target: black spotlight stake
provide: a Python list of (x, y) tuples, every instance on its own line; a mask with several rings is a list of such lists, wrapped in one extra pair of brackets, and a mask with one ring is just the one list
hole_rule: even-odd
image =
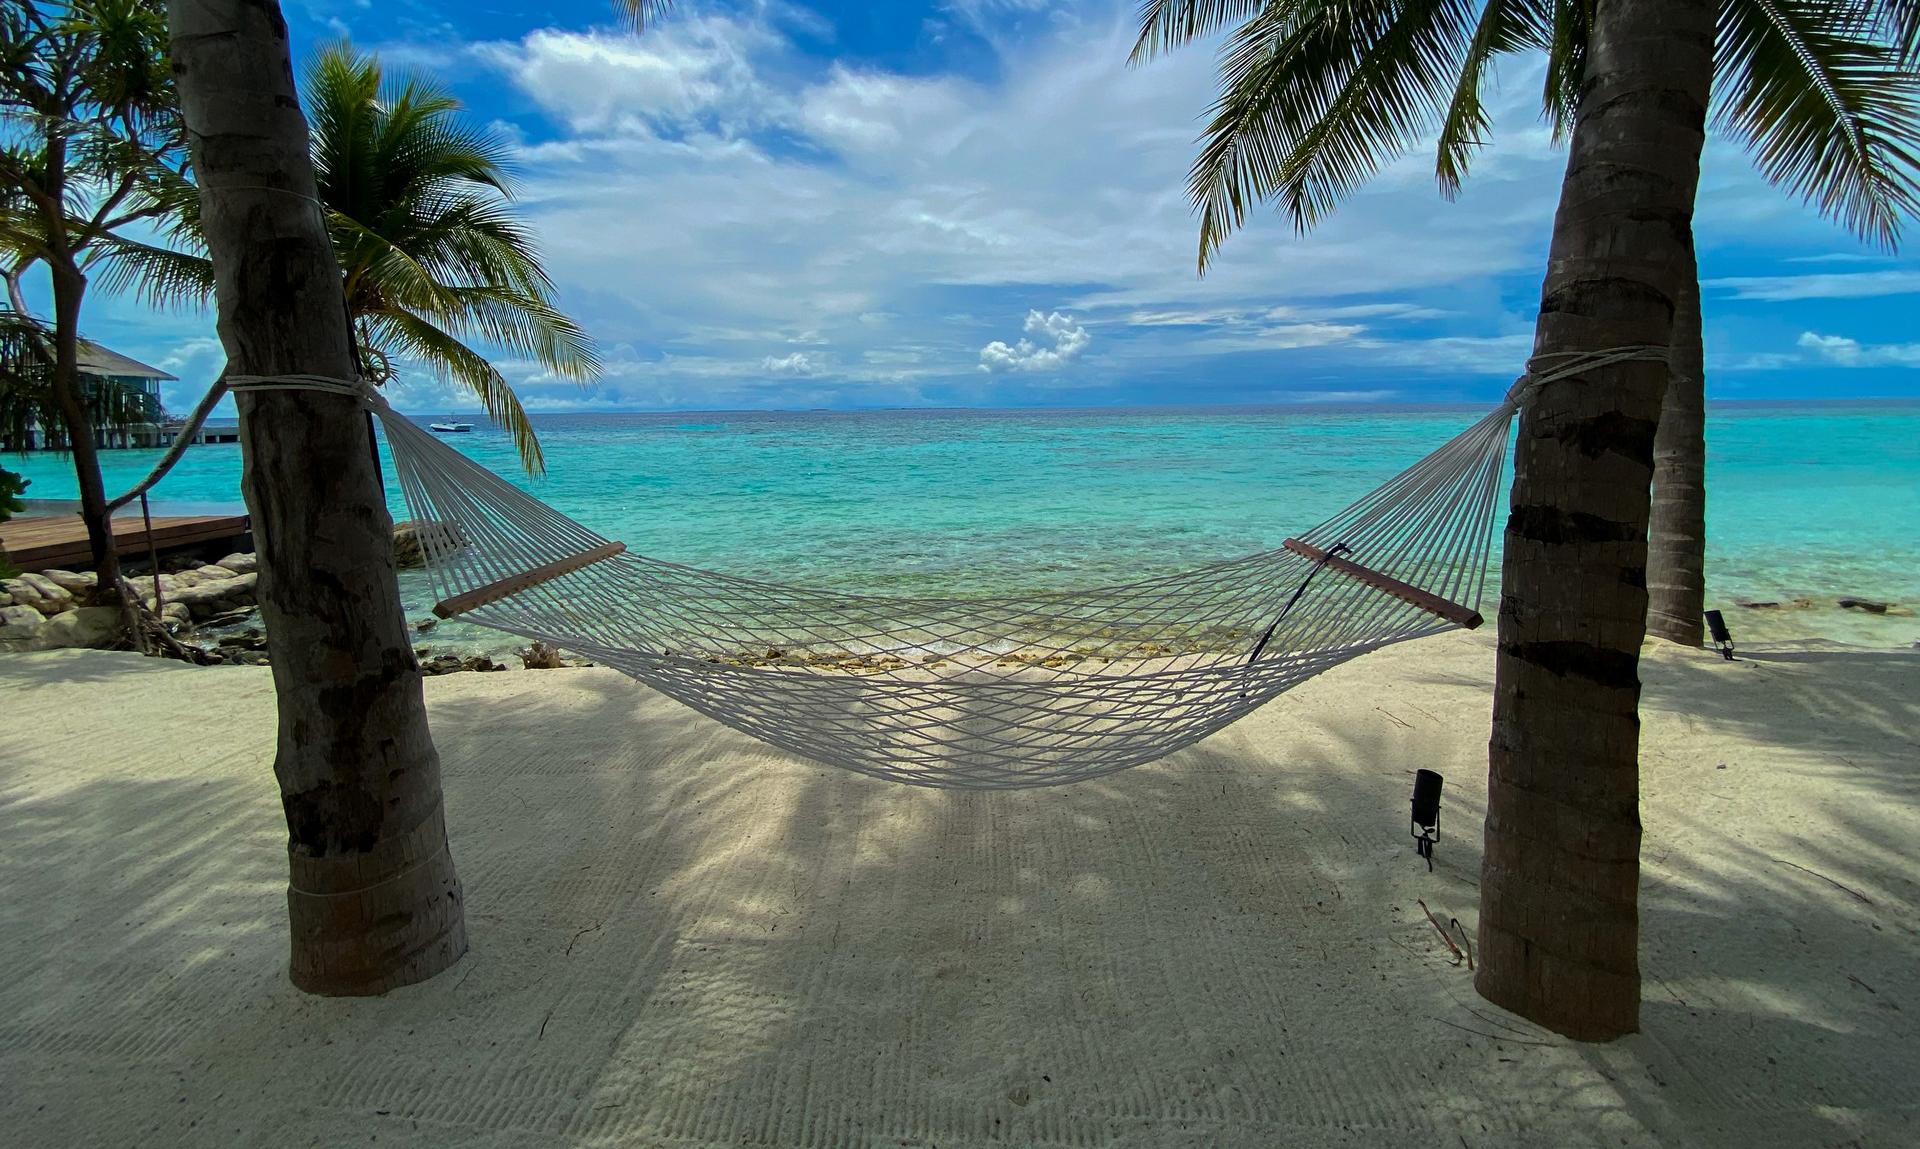
[(1417, 769), (1411, 803), (1411, 831), (1416, 840), (1416, 852), (1427, 860), (1429, 871), (1433, 871), (1432, 850), (1438, 836), (1438, 818), (1444, 779), (1439, 773), (1425, 769)]
[(1733, 639), (1720, 610), (1705, 610), (1704, 617), (1712, 639), (1725, 659), (1729, 661), (1735, 660)]

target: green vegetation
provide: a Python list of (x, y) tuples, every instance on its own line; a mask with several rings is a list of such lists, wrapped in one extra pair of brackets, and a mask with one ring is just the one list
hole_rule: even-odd
[[(29, 415), (61, 434), (71, 452), (101, 596), (111, 602), (117, 595), (119, 569), (95, 447), (96, 419), (117, 417), (106, 407), (119, 400), (118, 388), (86, 388), (79, 374), (80, 324), (91, 265), (118, 244), (125, 229), (148, 225), (168, 213), (172, 189), (186, 184), (186, 136), (177, 111), (167, 59), (165, 6), (157, 0), (12, 0), (0, 10), (0, 236), (0, 276), (4, 276), (10, 309), (0, 357), (0, 431), (15, 432)], [(20, 286), (23, 274), (43, 266), (51, 279), (53, 310), (50, 320), (31, 315)]]
[[(423, 77), (411, 74), (389, 82), (375, 57), (336, 44), (320, 50), (304, 74), (303, 100), (310, 114), (316, 182), (339, 261), (363, 373), (382, 385), (395, 377), (398, 361), (414, 361), (475, 394), (493, 419), (511, 431), (529, 472), (544, 468), (540, 446), (526, 413), (504, 376), (471, 344), (480, 339), (532, 359), (557, 376), (585, 381), (599, 368), (589, 337), (553, 302), (554, 285), (541, 263), (531, 235), (513, 213), (507, 145), (495, 132), (461, 122), (458, 102)], [(212, 272), (201, 227), (198, 195), (184, 187), (173, 205), (167, 246), (121, 244), (107, 264), (107, 284), (138, 291), (157, 304), (204, 301), (212, 294)]]
[(20, 499), (31, 482), (18, 474), (0, 467), (0, 522), (4, 522), (24, 509)]

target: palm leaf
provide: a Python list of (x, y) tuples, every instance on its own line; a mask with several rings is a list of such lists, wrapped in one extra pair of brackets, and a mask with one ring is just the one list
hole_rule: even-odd
[(1189, 179), (1190, 197), (1201, 214), (1200, 263), (1202, 271), (1227, 234), (1242, 225), (1251, 203), (1276, 198), (1303, 233), (1393, 158), (1417, 143), (1443, 116), (1473, 36), (1474, 6), (1469, 0), (1410, 0), (1390, 8), (1313, 0), (1265, 10), (1232, 36), (1222, 66), (1223, 90)]
[(625, 14), (637, 31), (644, 29), (649, 21), (656, 19), (672, 7), (673, 0), (615, 0), (615, 7)]
[(1858, 4), (1838, 0), (1722, 0), (1716, 62), (1721, 97), (1714, 124), (1745, 141), (1762, 175), (1866, 239), (1889, 249), (1897, 245), (1903, 218), (1920, 209), (1920, 160), (1911, 145), (1920, 117), (1920, 76), (1901, 64), (1901, 50), (1876, 39)]
[(130, 294), (155, 309), (184, 309), (204, 307), (214, 294), (214, 269), (209, 257), (109, 235), (96, 241), (94, 283), (110, 293)]
[(1553, 0), (1486, 0), (1461, 66), (1453, 95), (1443, 116), (1437, 147), (1436, 178), (1448, 199), (1457, 196), (1473, 152), (1484, 145), (1492, 125), (1480, 93), (1488, 70), (1495, 57), (1545, 45), (1552, 20)]
[(1286, 0), (1143, 0), (1139, 17), (1140, 32), (1129, 58), (1131, 64), (1142, 64), (1156, 56), (1248, 19), (1265, 7), (1284, 7)]
[(366, 322), (373, 348), (387, 357), (412, 359), (425, 365), (439, 380), (459, 383), (479, 398), (489, 417), (512, 435), (524, 466), (530, 475), (544, 474), (544, 454), (527, 414), (507, 380), (480, 353), (426, 319), (402, 310), (367, 315)]

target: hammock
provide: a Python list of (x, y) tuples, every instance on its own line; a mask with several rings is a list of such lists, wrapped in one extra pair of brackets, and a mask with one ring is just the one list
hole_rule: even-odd
[(704, 714), (786, 751), (876, 777), (928, 787), (1003, 788), (1061, 785), (1111, 774), (1196, 743), (1316, 673), (1390, 644), (1480, 623), (1496, 503), (1512, 417), (1539, 385), (1628, 358), (1664, 358), (1664, 348), (1625, 348), (1573, 356), (1550, 373), (1524, 377), (1495, 410), (1352, 506), (1268, 552), (1122, 585), (1074, 591), (957, 598), (881, 597), (765, 583), (641, 556), (569, 519), (481, 467), (396, 411), (370, 385), (311, 376), (231, 377), (232, 390), (303, 389), (352, 394), (380, 419), (439, 601), (436, 613), (561, 647), (621, 671)]

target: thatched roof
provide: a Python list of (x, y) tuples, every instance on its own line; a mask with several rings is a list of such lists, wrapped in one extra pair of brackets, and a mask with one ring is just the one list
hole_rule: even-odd
[(78, 370), (84, 374), (107, 377), (126, 377), (163, 380), (174, 380), (178, 377), (103, 347), (83, 340), (79, 343), (78, 358)]

